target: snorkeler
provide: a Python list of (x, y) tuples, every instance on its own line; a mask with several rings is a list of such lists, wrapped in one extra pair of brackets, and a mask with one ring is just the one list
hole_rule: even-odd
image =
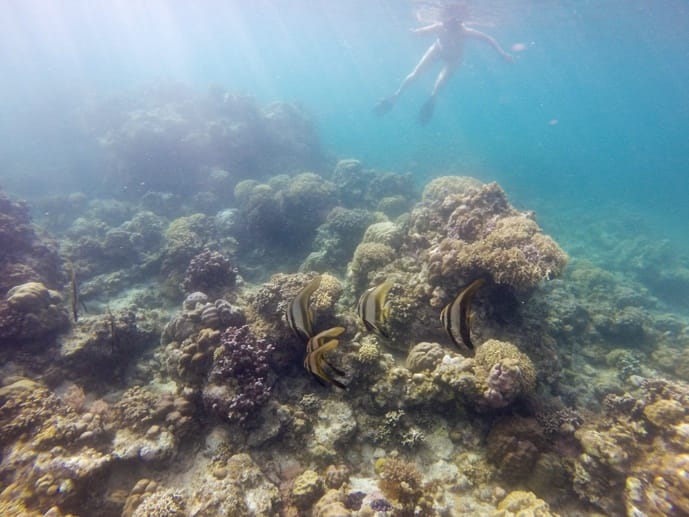
[(509, 53), (505, 52), (495, 39), (489, 35), (465, 26), (462, 20), (462, 9), (455, 5), (444, 8), (441, 20), (422, 27), (410, 30), (416, 34), (435, 34), (436, 38), (412, 71), (402, 82), (396, 92), (378, 102), (373, 111), (377, 115), (381, 116), (390, 111), (398, 97), (407, 87), (412, 82), (435, 61), (442, 61), (443, 65), (437, 77), (429, 99), (425, 102), (420, 111), (417, 118), (418, 123), (425, 124), (430, 120), (433, 114), (437, 94), (456, 70), (460, 67), (462, 63), (465, 39), (471, 38), (487, 42), (507, 61), (512, 62), (514, 58)]

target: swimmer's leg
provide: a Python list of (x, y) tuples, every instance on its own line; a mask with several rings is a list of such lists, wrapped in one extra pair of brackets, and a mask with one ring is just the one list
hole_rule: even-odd
[(375, 114), (380, 116), (385, 114), (391, 110), (395, 102), (401, 93), (427, 69), (429, 65), (433, 62), (440, 51), (440, 48), (437, 42), (434, 42), (424, 54), (413, 70), (405, 78), (397, 90), (392, 95), (381, 100), (377, 103), (373, 110)]
[(436, 97), (438, 93), (447, 82), (454, 72), (457, 67), (449, 64), (445, 64), (438, 75), (429, 99), (423, 105), (417, 117), (417, 122), (422, 125), (424, 125), (429, 122), (432, 117), (434, 110)]

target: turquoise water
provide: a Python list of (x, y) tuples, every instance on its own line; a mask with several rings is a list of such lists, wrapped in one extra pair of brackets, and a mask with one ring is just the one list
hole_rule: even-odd
[(393, 0), (5, 0), (0, 3), (0, 515), (187, 515), (269, 515), (494, 515), (499, 508), (551, 507), (561, 515), (688, 515), (689, 401), (689, 180), (689, 3), (685, 0), (469, 1), (469, 25), (490, 34), (515, 57), (510, 64), (485, 43), (468, 41), (463, 66), (440, 95), (433, 119), (425, 126), (415, 122), (438, 73), (437, 67), (411, 86), (384, 118), (372, 114), (377, 101), (392, 93), (433, 41), (409, 32), (432, 2)]
[(501, 182), (516, 204), (535, 209), (545, 227), (566, 240), (573, 223), (579, 226), (627, 214), (660, 236), (671, 238), (679, 248), (689, 248), (686, 235), (689, 153), (685, 138), (689, 128), (689, 35), (689, 6), (684, 1), (532, 2), (476, 2), (468, 5), (474, 26), (493, 35), (506, 49), (522, 43), (513, 65), (502, 61), (485, 43), (469, 42), (463, 67), (441, 95), (434, 118), (428, 126), (418, 126), (414, 119), (434, 78), (435, 69), (407, 91), (391, 114), (381, 120), (370, 114), (376, 100), (392, 92), (431, 42), (427, 37), (411, 35), (408, 29), (419, 25), (413, 14), (420, 3), (392, 1), (263, 1), (237, 2), (147, 2), (137, 6), (127, 2), (3, 2), (0, 19), (0, 68), (2, 72), (0, 115), (1, 181), (10, 189), (29, 196), (38, 186), (21, 179), (40, 177), (42, 183), (70, 189), (98, 160), (97, 151), (79, 126), (78, 109), (88, 98), (115, 95), (157, 80), (179, 81), (203, 91), (213, 84), (254, 96), (261, 102), (280, 100), (299, 102), (316, 121), (325, 149), (336, 157), (356, 157), (370, 167), (413, 172), (420, 180), (453, 171)]

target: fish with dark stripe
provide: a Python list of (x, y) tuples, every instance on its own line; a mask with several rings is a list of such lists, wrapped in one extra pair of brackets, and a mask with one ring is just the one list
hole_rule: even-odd
[(386, 297), (393, 286), (392, 282), (386, 281), (376, 286), (371, 288), (364, 292), (358, 300), (357, 310), (360, 320), (368, 332), (373, 332), (382, 337), (389, 339), (390, 337), (388, 330), (384, 327), (389, 315), (389, 302)]
[(474, 346), (470, 338), (470, 304), (476, 292), (484, 283), (484, 279), (480, 278), (473, 282), (459, 293), (452, 302), (443, 308), (440, 315), (441, 323), (453, 342), (458, 348), (462, 348), (459, 341), (460, 337), (463, 344), (472, 351)]
[(304, 362), (304, 366), (308, 372), (312, 374), (321, 384), (331, 383), (342, 389), (346, 389), (345, 385), (337, 380), (332, 378), (325, 370), (324, 365), (326, 365), (336, 374), (340, 376), (344, 376), (345, 372), (339, 369), (326, 360), (324, 356), (327, 352), (334, 350), (339, 344), (338, 337), (345, 331), (345, 327), (334, 327), (321, 332), (309, 339), (307, 346), (307, 353)]
[(309, 282), (297, 295), (287, 308), (286, 313), (286, 318), (289, 326), (297, 337), (306, 343), (311, 339), (313, 333), (312, 328), (314, 315), (310, 307), (310, 297), (318, 288), (322, 277), (318, 275)]

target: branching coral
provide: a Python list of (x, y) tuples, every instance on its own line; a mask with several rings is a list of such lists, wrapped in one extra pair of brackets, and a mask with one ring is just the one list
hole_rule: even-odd
[(186, 270), (182, 285), (183, 290), (188, 293), (196, 291), (209, 292), (216, 292), (224, 287), (232, 287), (235, 283), (238, 272), (237, 268), (229, 258), (225, 257), (222, 253), (205, 248), (201, 253), (194, 256), (191, 260)]
[(203, 402), (206, 410), (220, 417), (233, 422), (243, 422), (270, 398), (271, 388), (268, 382), (269, 358), (275, 347), (264, 340), (256, 337), (246, 325), (238, 328), (230, 327), (222, 334), (219, 347), (214, 354), (213, 363), (209, 376), (209, 382), (203, 390)]
[(398, 458), (388, 458), (381, 460), (379, 475), (379, 487), (388, 498), (398, 501), (406, 507), (413, 507), (423, 494), (422, 475), (414, 464)]

